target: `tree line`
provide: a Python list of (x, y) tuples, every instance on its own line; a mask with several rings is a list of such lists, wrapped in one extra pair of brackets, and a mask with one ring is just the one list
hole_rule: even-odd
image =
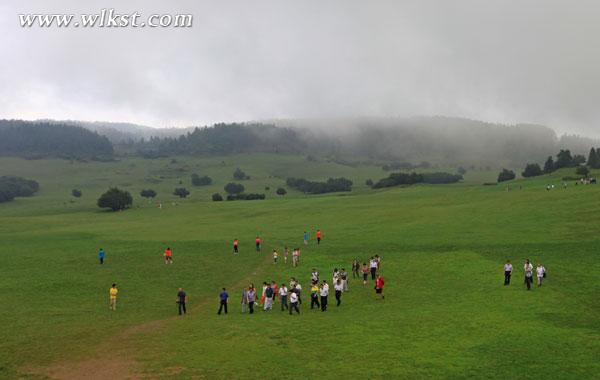
[(25, 179), (21, 177), (13, 176), (2, 176), (0, 179), (0, 203), (11, 201), (17, 197), (28, 197), (34, 195), (39, 189), (39, 185), (37, 181)]

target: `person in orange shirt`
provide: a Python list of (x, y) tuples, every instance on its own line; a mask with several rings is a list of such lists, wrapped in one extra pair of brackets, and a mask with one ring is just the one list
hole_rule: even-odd
[(165, 264), (171, 264), (173, 263), (172, 256), (172, 252), (169, 246), (165, 251), (164, 254), (165, 260)]
[(316, 231), (317, 243), (319, 246), (321, 239), (321, 232), (319, 229)]
[(233, 248), (234, 254), (238, 254), (238, 240), (236, 237), (233, 241)]
[(381, 295), (381, 299), (384, 299), (383, 289), (384, 287), (384, 278), (379, 275), (378, 274), (375, 283), (375, 287), (376, 295)]

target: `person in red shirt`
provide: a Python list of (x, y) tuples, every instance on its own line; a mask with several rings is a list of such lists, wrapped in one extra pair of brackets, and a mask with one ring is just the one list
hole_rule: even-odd
[(384, 299), (383, 289), (384, 287), (385, 281), (384, 283), (384, 278), (379, 275), (378, 274), (375, 283), (375, 287), (376, 295), (381, 295), (381, 298)]
[(321, 240), (321, 232), (322, 231), (318, 230), (316, 232), (317, 242), (318, 246), (319, 245)]
[(259, 252), (261, 251), (261, 242), (262, 242), (260, 237), (258, 236), (257, 236), (255, 241), (256, 245), (256, 251)]
[(165, 264), (171, 264), (173, 263), (172, 256), (172, 252), (169, 246), (165, 251), (164, 254), (165, 260)]
[(238, 240), (236, 237), (233, 241), (233, 248), (234, 254), (238, 254)]

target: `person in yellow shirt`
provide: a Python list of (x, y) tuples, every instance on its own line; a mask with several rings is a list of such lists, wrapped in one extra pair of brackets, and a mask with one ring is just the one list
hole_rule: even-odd
[(116, 302), (118, 291), (116, 284), (113, 283), (112, 286), (109, 291), (109, 295), (110, 301), (109, 308), (114, 311), (116, 310)]

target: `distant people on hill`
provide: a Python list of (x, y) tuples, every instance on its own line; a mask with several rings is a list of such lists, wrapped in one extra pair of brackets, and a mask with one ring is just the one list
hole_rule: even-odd
[(248, 297), (249, 287), (248, 289), (244, 287), (242, 290), (241, 299), (241, 312), (242, 314), (246, 313), (246, 311), (248, 307)]
[(539, 262), (536, 268), (537, 280), (537, 286), (540, 287), (542, 286), (542, 281), (545, 276), (545, 271), (546, 273), (545, 267), (540, 263)]
[(379, 275), (378, 274), (375, 283), (375, 287), (376, 295), (380, 295), (382, 300), (383, 298), (384, 300), (384, 295), (383, 290), (385, 282), (383, 277)]
[(105, 254), (105, 250), (104, 252), (103, 248), (100, 248), (98, 255), (99, 263), (102, 264), (104, 263)]
[(341, 303), (341, 298), (343, 290), (343, 286), (341, 278), (340, 280), (339, 278), (335, 284), (334, 283), (335, 296), (337, 303), (336, 307), (337, 306), (339, 307)]
[(370, 259), (370, 267), (371, 279), (374, 280), (376, 279), (376, 275), (378, 266), (377, 260), (372, 256)]
[(320, 287), (320, 295), (321, 311), (324, 312), (327, 310), (327, 304), (329, 291), (329, 287), (326, 281), (324, 279)]
[(529, 260), (530, 259), (527, 259), (524, 265), (525, 281), (526, 287), (527, 285), (527, 290), (531, 290), (532, 278), (533, 274), (532, 276), (533, 267)]
[(368, 266), (365, 261), (362, 266), (363, 280), (363, 285), (365, 285), (367, 284), (368, 276), (370, 270), (369, 266)]
[(289, 252), (289, 250), (287, 246), (285, 246), (284, 249), (284, 264), (287, 264)]
[(114, 282), (109, 290), (109, 308), (114, 311), (116, 311), (116, 304), (118, 291), (117, 286)]
[(317, 243), (319, 246), (320, 244), (322, 235), (320, 230), (319, 229), (316, 231)]
[(186, 308), (187, 296), (184, 290), (180, 287), (177, 294), (176, 302), (178, 305), (178, 311), (179, 315), (186, 314)]
[(343, 267), (339, 273), (339, 278), (340, 278), (343, 289), (344, 292), (348, 291), (348, 274), (347, 272)]
[(268, 311), (272, 310), (274, 292), (273, 289), (270, 284), (267, 284), (267, 288), (265, 290), (265, 300), (263, 309), (264, 311)]
[(273, 304), (275, 303), (279, 294), (279, 287), (275, 280), (271, 281), (271, 287), (273, 290)]
[(273, 263), (276, 264), (277, 264), (278, 260), (278, 254), (276, 250), (274, 248), (272, 255), (273, 259)]
[(308, 242), (309, 236), (307, 231), (304, 231), (303, 237), (304, 245), (308, 245)]
[(249, 310), (249, 314), (253, 314), (254, 312), (254, 305), (256, 301), (256, 290), (253, 284), (249, 287), (247, 294), (248, 306)]
[(167, 247), (167, 248), (164, 253), (165, 263), (166, 264), (171, 264), (173, 263), (172, 256), (172, 251), (170, 247)]
[[(298, 306), (299, 302), (299, 298), (296, 292), (293, 291), (295, 289), (294, 288), (290, 294), (290, 299), (289, 314), (292, 315), (294, 309), (297, 313), (298, 314), (300, 314), (299, 308)], [(283, 312), (283, 308), (282, 306), (282, 310)]]
[(376, 254), (375, 256), (375, 260), (377, 265), (377, 273), (378, 271), (378, 274), (381, 269), (381, 258), (380, 256)]
[(292, 261), (293, 267), (297, 267), (299, 263), (300, 252), (299, 248), (295, 248), (293, 251), (292, 256)]
[(233, 250), (234, 254), (238, 254), (239, 252), (238, 248), (239, 242), (237, 238), (236, 237), (233, 241)]
[(333, 272), (332, 273), (332, 284), (338, 283), (337, 282), (339, 278), (339, 272), (337, 268), (334, 268)]
[(293, 292), (298, 296), (298, 300), (299, 304), (302, 304), (302, 297), (301, 299), (302, 288), (301, 284), (298, 282), (296, 282), (292, 289), (293, 289)]
[(219, 316), (224, 308), (225, 315), (226, 314), (228, 313), (228, 301), (229, 295), (225, 288), (223, 287), (221, 292), (219, 296), (220, 302), (219, 311), (218, 309), (218, 314)]
[[(285, 284), (286, 283), (282, 283), (280, 288), (278, 292), (280, 297), (281, 307), (281, 311), (284, 311), (284, 307), (287, 311), (288, 307), (288, 303), (287, 300), (288, 294), (288, 290)], [(291, 296), (290, 299), (291, 301)]]
[(509, 260), (507, 260), (507, 261), (504, 265), (504, 274), (505, 278), (504, 281), (504, 285), (507, 286), (510, 284), (510, 281), (512, 273), (513, 267)]
[(352, 263), (352, 267), (353, 279), (358, 278), (360, 278), (360, 264), (358, 259), (354, 259)]
[(262, 241), (260, 237), (258, 235), (255, 240), (256, 250), (258, 252), (262, 251), (261, 250), (261, 245)]
[(314, 269), (313, 267), (311, 274), (311, 282), (318, 282), (319, 280), (319, 274), (315, 267)]
[(313, 309), (315, 305), (318, 308), (320, 308), (319, 297), (320, 296), (319, 292), (319, 288), (318, 281), (313, 281), (311, 284), (310, 292), (311, 298), (311, 309)]

